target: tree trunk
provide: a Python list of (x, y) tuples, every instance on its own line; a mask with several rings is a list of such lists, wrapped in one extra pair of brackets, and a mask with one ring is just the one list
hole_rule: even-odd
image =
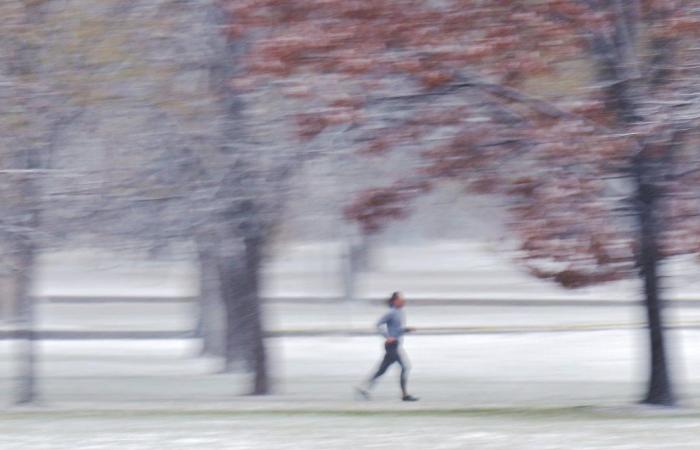
[(226, 312), (221, 295), (217, 263), (217, 257), (214, 249), (205, 249), (200, 244), (199, 249), (200, 277), (199, 314), (197, 326), (197, 335), (202, 341), (201, 355), (224, 357), (225, 353), (226, 327)]
[(251, 395), (264, 395), (269, 393), (270, 388), (266, 349), (264, 339), (264, 331), (262, 321), (262, 312), (260, 296), (260, 279), (262, 239), (257, 237), (252, 237), (245, 240), (247, 291), (243, 296), (245, 300), (246, 326), (249, 330), (250, 348), (249, 361), (254, 373), (254, 385)]
[(675, 399), (668, 367), (662, 311), (663, 304), (660, 295), (658, 270), (660, 258), (658, 239), (658, 226), (656, 217), (659, 195), (658, 188), (648, 178), (646, 165), (642, 162), (637, 167), (638, 195), (639, 241), (640, 246), (639, 261), (640, 269), (644, 287), (644, 298), (650, 343), (650, 370), (647, 393), (642, 403), (657, 405), (671, 406), (675, 404)]
[(355, 300), (356, 294), (356, 284), (358, 251), (357, 246), (352, 243), (349, 243), (343, 255), (342, 275), (343, 289), (343, 299), (350, 304)]
[[(659, 182), (659, 161), (654, 161), (645, 148), (640, 148), (637, 156), (633, 158), (631, 167), (636, 185), (636, 212), (638, 223), (638, 243), (639, 247), (638, 264), (643, 283), (644, 297), (649, 335), (650, 357), (648, 389), (642, 403), (671, 406), (675, 404), (667, 360), (658, 271), (660, 262), (658, 217), (662, 198)], [(629, 14), (618, 15), (614, 39), (609, 40), (603, 35), (597, 36), (592, 43), (593, 54), (598, 56), (599, 81), (608, 83), (607, 94), (608, 107), (615, 112), (620, 123), (630, 128), (640, 123), (643, 119), (639, 114), (638, 102), (645, 94), (638, 81), (635, 52), (638, 41), (638, 23), (633, 17), (633, 12), (625, 7), (624, 2), (619, 2), (620, 7)]]
[(241, 270), (238, 266), (242, 265), (240, 259), (227, 256), (219, 256), (217, 259), (217, 270), (219, 281), (219, 287), (225, 312), (224, 367), (223, 372), (234, 372), (244, 360), (243, 356), (246, 343), (243, 334), (243, 315), (241, 309), (241, 299), (237, 288), (242, 278), (240, 274)]
[(263, 395), (269, 393), (269, 378), (259, 293), (259, 277), (262, 241), (260, 238), (249, 238), (244, 241), (245, 246), (239, 257), (228, 257), (220, 258), (218, 264), (219, 280), (226, 311), (226, 319), (227, 329), (225, 359), (225, 372), (234, 371), (240, 364), (244, 364), (246, 369), (251, 370), (254, 375), (253, 387), (250, 393), (254, 395)]
[(18, 243), (17, 265), (15, 279), (15, 302), (17, 323), (15, 334), (17, 349), (17, 370), (16, 374), (14, 403), (18, 405), (33, 403), (37, 398), (36, 385), (36, 356), (34, 323), (35, 315), (33, 298), (30, 291), (33, 279), (34, 269), (34, 247), (26, 241)]

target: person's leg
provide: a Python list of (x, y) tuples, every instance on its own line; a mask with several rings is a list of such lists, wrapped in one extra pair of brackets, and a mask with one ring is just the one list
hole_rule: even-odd
[(398, 354), (396, 350), (397, 345), (389, 344), (385, 344), (385, 355), (378, 368), (374, 375), (370, 379), (367, 384), (368, 388), (371, 388), (375, 383), (378, 378), (381, 377), (392, 364), (398, 360)]
[(419, 399), (410, 395), (407, 391), (407, 379), (410, 366), (406, 357), (397, 352), (397, 361), (401, 367), (400, 380), (400, 385), (402, 393), (402, 400), (407, 401), (415, 401)]
[(400, 377), (400, 385), (403, 397), (408, 396), (407, 389), (407, 380), (408, 372), (410, 368), (405, 358), (404, 358), (397, 354), (397, 361), (401, 368)]

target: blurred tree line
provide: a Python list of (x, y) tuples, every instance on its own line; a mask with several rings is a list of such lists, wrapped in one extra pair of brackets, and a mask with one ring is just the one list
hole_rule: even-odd
[(252, 394), (265, 394), (269, 387), (258, 296), (260, 262), (267, 239), (281, 214), (287, 183), (302, 160), (299, 147), (264, 142), (269, 128), (274, 127), (275, 138), (284, 141), (284, 131), (275, 115), (246, 106), (257, 101), (256, 95), (239, 95), (228, 85), (236, 70), (239, 47), (222, 33), (225, 17), (213, 1), (199, 4), (169, 0), (135, 2), (11, 1), (0, 4), (0, 91), (3, 107), (0, 111), (0, 180), (3, 216), (1, 225), (4, 271), (14, 279), (16, 339), (20, 346), (15, 400), (20, 403), (32, 402), (36, 396), (34, 311), (30, 290), (35, 277), (38, 252), (77, 245), (119, 251), (137, 248), (160, 252), (185, 241), (191, 242), (201, 267), (203, 302), (200, 327), (205, 353), (223, 357), (226, 371), (242, 368), (254, 373)]

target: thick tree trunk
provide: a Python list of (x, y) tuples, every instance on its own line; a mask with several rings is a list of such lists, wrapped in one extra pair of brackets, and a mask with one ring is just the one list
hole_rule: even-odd
[(37, 398), (36, 383), (36, 356), (34, 323), (35, 319), (33, 298), (30, 291), (33, 279), (35, 254), (33, 246), (26, 242), (20, 242), (18, 246), (17, 263), (15, 281), (15, 302), (17, 323), (15, 334), (17, 349), (17, 371), (15, 377), (15, 388), (14, 403), (19, 405), (33, 403)]
[(658, 188), (651, 182), (647, 180), (647, 169), (642, 162), (638, 167), (638, 195), (639, 241), (640, 246), (639, 261), (640, 269), (644, 287), (644, 299), (647, 317), (650, 348), (650, 371), (647, 392), (642, 402), (649, 404), (671, 406), (675, 404), (675, 399), (668, 367), (662, 311), (663, 302), (660, 296), (659, 277), (658, 270), (660, 259), (658, 239), (658, 226), (656, 218), (659, 197)]
[(199, 313), (197, 327), (197, 335), (202, 341), (201, 355), (224, 357), (226, 345), (226, 312), (221, 295), (217, 262), (217, 256), (214, 249), (207, 249), (199, 246), (200, 284)]
[(255, 375), (251, 395), (263, 395), (269, 393), (270, 387), (261, 308), (259, 294), (259, 277), (262, 241), (258, 238), (250, 238), (245, 240), (244, 251), (237, 257), (220, 258), (218, 265), (219, 279), (222, 295), (226, 309), (227, 334), (226, 338), (225, 371), (233, 371), (242, 364)]

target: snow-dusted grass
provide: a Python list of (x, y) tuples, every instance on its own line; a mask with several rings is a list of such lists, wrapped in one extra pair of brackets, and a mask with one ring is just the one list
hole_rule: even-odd
[(476, 414), (418, 415), (278, 414), (155, 414), (78, 416), (70, 414), (3, 419), (0, 423), (0, 446), (3, 450), (48, 449), (67, 449), (188, 450), (198, 448), (223, 449), (309, 450), (346, 449), (432, 449), (527, 450), (569, 449), (592, 450), (634, 449), (639, 450), (696, 450), (700, 444), (700, 426), (696, 417), (654, 418), (595, 416), (586, 413), (580, 414), (548, 415), (502, 414), (480, 415)]
[[(407, 337), (405, 347), (413, 366), (410, 388), (422, 401), (410, 405), (398, 401), (397, 373), (391, 371), (379, 385), (371, 402), (359, 401), (352, 396), (352, 386), (372, 369), (381, 355), (381, 340), (373, 337), (315, 337), (270, 339), (271, 362), (277, 382), (274, 395), (264, 398), (242, 397), (248, 379), (242, 374), (216, 375), (217, 361), (196, 358), (197, 342), (189, 340), (101, 341), (51, 341), (41, 343), (41, 406), (28, 408), (9, 408), (0, 411), (0, 449), (262, 449), (493, 449), (535, 450), (603, 449), (700, 449), (700, 412), (692, 407), (700, 394), (700, 330), (672, 331), (672, 355), (682, 357), (683, 363), (674, 367), (687, 408), (675, 411), (641, 409), (633, 404), (644, 389), (644, 331), (631, 329), (615, 331)], [(0, 342), (0, 400), (7, 406), (11, 391), (11, 342)]]
[[(489, 406), (563, 406), (625, 404), (633, 401), (643, 389), (646, 367), (646, 343), (644, 330), (627, 329), (614, 331), (423, 336), (407, 336), (404, 349), (412, 366), (410, 387), (424, 399), (420, 404), (438, 408)], [(236, 396), (245, 391), (246, 377), (240, 374), (218, 375), (219, 361), (197, 358), (198, 342), (194, 340), (76, 340), (39, 342), (40, 389), (43, 401), (49, 405), (172, 402), (191, 404), (214, 402), (234, 405), (244, 400)], [(381, 356), (382, 342), (378, 337), (313, 337), (277, 338), (268, 340), (272, 372), (276, 382), (274, 395), (265, 401), (333, 404), (348, 402), (354, 405), (351, 387), (373, 369)], [(669, 332), (671, 357), (676, 361), (673, 372), (681, 388), (691, 396), (700, 379), (700, 330), (683, 330)], [(0, 402), (8, 400), (11, 385), (13, 343), (0, 340)], [(397, 372), (392, 370), (378, 385), (373, 404), (385, 402), (392, 405), (398, 399)]]

